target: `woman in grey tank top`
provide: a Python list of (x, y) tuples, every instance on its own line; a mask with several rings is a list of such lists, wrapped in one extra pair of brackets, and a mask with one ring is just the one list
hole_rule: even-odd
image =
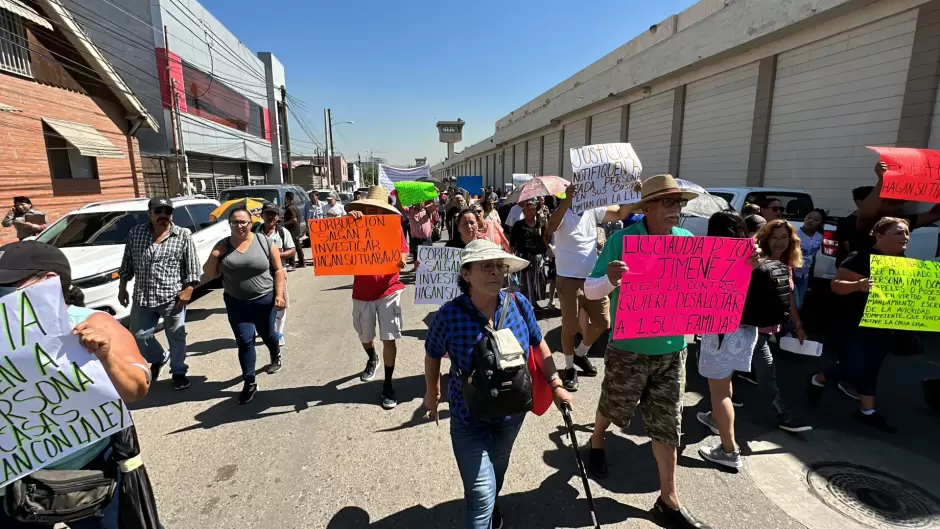
[(236, 339), (244, 381), (244, 386), (239, 398), (239, 404), (246, 404), (251, 401), (257, 389), (255, 378), (256, 353), (254, 343), (255, 335), (261, 336), (270, 353), (271, 359), (267, 372), (273, 374), (280, 370), (282, 365), (275, 325), (276, 310), (284, 307), (285, 272), (282, 268), (277, 246), (273, 244), (263, 235), (252, 233), (250, 214), (245, 208), (236, 208), (229, 213), (231, 236), (216, 245), (204, 267), (204, 272), (211, 277), (222, 276), (223, 281), (224, 299), (229, 321)]

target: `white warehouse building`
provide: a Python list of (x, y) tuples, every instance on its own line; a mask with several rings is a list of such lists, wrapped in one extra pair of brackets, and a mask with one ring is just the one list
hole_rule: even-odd
[(482, 175), (486, 186), (511, 182), (513, 172), (571, 177), (568, 149), (588, 144), (623, 141), (632, 143), (643, 164), (643, 177), (667, 172), (707, 187), (743, 186), (801, 188), (811, 192), (817, 205), (839, 216), (854, 211), (850, 190), (874, 182), (873, 167), (878, 157), (867, 145), (940, 148), (940, 120), (935, 120), (940, 72), (940, 0), (702, 0), (680, 14), (669, 17), (611, 53), (497, 121), (495, 133), (431, 169), (436, 177)]

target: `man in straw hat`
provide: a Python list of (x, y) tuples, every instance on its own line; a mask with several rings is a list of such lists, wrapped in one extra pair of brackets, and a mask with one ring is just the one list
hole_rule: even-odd
[[(653, 513), (662, 526), (674, 528), (706, 528), (689, 511), (679, 505), (676, 483), (677, 449), (680, 443), (682, 408), (687, 350), (684, 335), (631, 339), (611, 340), (605, 355), (605, 373), (596, 415), (594, 432), (589, 445), (589, 470), (595, 477), (602, 478), (608, 474), (603, 435), (612, 422), (622, 428), (628, 427), (638, 405), (643, 415), (646, 432), (650, 438), (659, 473), (661, 493), (653, 508)], [(630, 209), (644, 212), (643, 220), (613, 234), (596, 263), (584, 288), (588, 299), (600, 299), (611, 295), (610, 318), (614, 319), (618, 302), (617, 288), (628, 266), (621, 260), (625, 236), (652, 235), (692, 236), (691, 232), (679, 227), (681, 208), (698, 194), (682, 190), (672, 175), (656, 175), (642, 182), (641, 199)]]
[[(381, 406), (386, 409), (393, 409), (398, 405), (392, 384), (392, 378), (396, 359), (397, 349), (396, 340), (402, 339), (401, 292), (405, 287), (397, 273), (386, 275), (354, 275), (352, 294), (353, 302), (353, 325), (368, 356), (366, 366), (360, 377), (361, 381), (365, 382), (373, 379), (378, 365), (378, 358), (373, 343), (376, 336), (376, 323), (379, 329), (379, 338), (383, 344), (383, 359), (385, 367), (385, 376), (381, 399)], [(349, 203), (346, 207), (347, 214), (355, 218), (360, 218), (365, 215), (395, 215), (395, 222), (399, 222), (400, 214), (397, 208), (390, 204), (388, 192), (380, 186), (370, 186), (366, 197)], [(402, 232), (401, 239), (401, 255), (400, 268), (405, 267), (408, 251), (408, 244)]]
[[(590, 274), (597, 259), (599, 227), (609, 222), (621, 221), (629, 215), (630, 208), (615, 205), (590, 209), (579, 215), (569, 211), (577, 186), (571, 185), (566, 190), (566, 195), (550, 218), (545, 229), (544, 238), (547, 244), (554, 238), (553, 249), (557, 274), (556, 287), (561, 304), (562, 322), (561, 342), (566, 364), (560, 375), (568, 391), (577, 391), (579, 384), (575, 366), (581, 369), (581, 375), (592, 377), (598, 374), (587, 355), (592, 345), (610, 328), (607, 297), (591, 300), (584, 295), (584, 281)], [(580, 327), (579, 317), (581, 308), (588, 314), (590, 324), (578, 347), (573, 346)]]

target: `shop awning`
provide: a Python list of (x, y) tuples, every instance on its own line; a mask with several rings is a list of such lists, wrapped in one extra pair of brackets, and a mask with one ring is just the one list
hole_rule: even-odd
[(106, 138), (94, 128), (85, 124), (49, 118), (42, 118), (45, 123), (65, 139), (84, 156), (102, 158), (123, 158), (124, 154)]
[(0, 112), (21, 112), (21, 110), (5, 104), (1, 103), (0, 104)]
[(0, 8), (10, 12), (51, 31), (53, 30), (52, 24), (33, 9), (19, 0), (0, 0)]

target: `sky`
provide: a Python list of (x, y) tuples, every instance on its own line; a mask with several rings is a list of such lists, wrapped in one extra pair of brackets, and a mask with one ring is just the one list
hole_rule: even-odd
[[(332, 108), (333, 122), (354, 121), (333, 126), (334, 149), (350, 161), (372, 154), (386, 158), (391, 165), (405, 166), (424, 156), (433, 165), (446, 157), (446, 145), (438, 141), (436, 121), (464, 119), (463, 141), (454, 148), (459, 151), (495, 133), (495, 122), (669, 16), (695, 4), (694, 0), (588, 0), (579, 2), (554, 0), (477, 0), (473, 2), (449, 2), (438, 0), (320, 0), (281, 0), (272, 4), (250, 0), (200, 0), (202, 4), (252, 51), (271, 51), (285, 67), (288, 93), (301, 101), (307, 110), (304, 116), (318, 142), (323, 142), (323, 108)], [(310, 139), (293, 119), (290, 124), (292, 152), (313, 153)]]

